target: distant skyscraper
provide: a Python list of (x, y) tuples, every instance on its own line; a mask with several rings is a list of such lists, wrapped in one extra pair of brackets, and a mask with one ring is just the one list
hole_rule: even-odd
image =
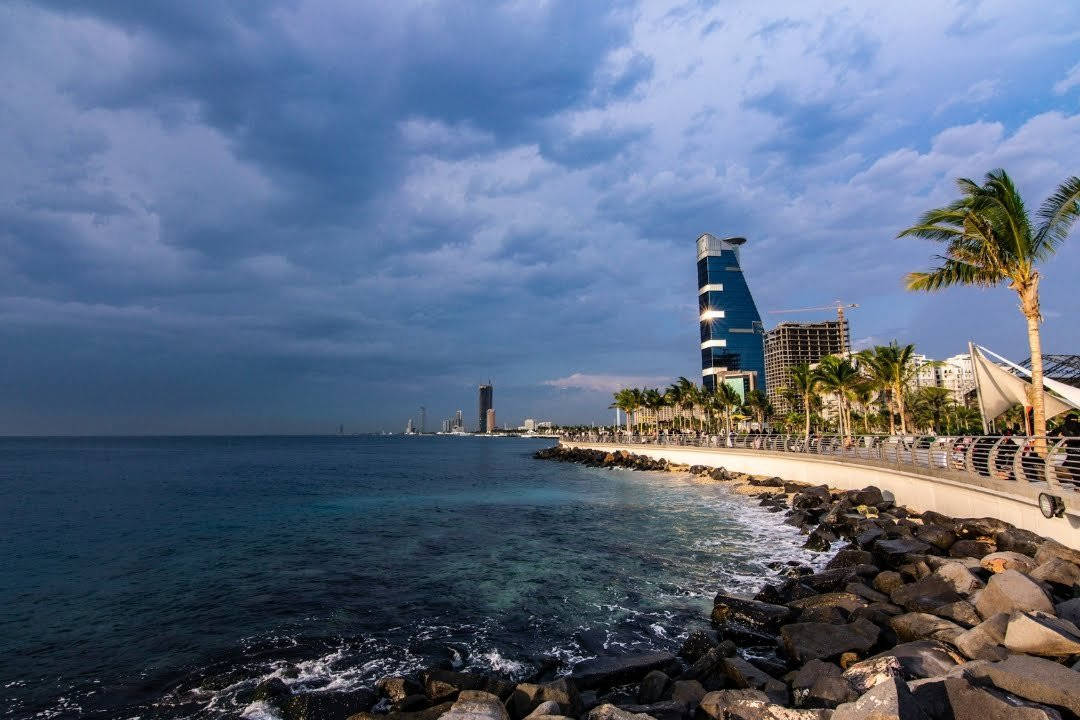
[(479, 386), (479, 432), (488, 432), (494, 428), (489, 428), (487, 423), (488, 413), (493, 407), (493, 387), (489, 384)]
[(495, 410), (493, 408), (487, 410), (486, 415), (485, 421), (487, 432), (492, 432), (497, 431)]
[(712, 391), (721, 382), (730, 383), (743, 397), (751, 389), (766, 389), (762, 322), (739, 263), (739, 249), (747, 240), (740, 237), (720, 239), (706, 233), (698, 238), (697, 246), (700, 340), (703, 385)]
[(464, 431), (463, 411), (459, 409), (456, 412), (453, 425), (454, 425), (453, 429), (461, 431)]

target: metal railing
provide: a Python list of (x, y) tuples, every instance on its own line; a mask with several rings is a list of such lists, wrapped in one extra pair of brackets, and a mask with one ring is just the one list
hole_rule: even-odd
[(812, 434), (809, 438), (801, 434), (633, 434), (592, 431), (587, 433), (563, 434), (562, 439), (573, 442), (722, 449), (817, 455), (833, 459), (887, 465), (947, 475), (959, 479), (988, 480), (1029, 485), (1038, 484), (1080, 496), (1080, 438), (1068, 437), (980, 436), (941, 437), (937, 436), (848, 436)]

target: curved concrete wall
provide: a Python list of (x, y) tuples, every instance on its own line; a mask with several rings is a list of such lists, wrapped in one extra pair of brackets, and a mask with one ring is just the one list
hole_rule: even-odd
[(1066, 509), (1065, 517), (1046, 519), (1038, 508), (1037, 493), (1031, 487), (1022, 492), (1015, 488), (985, 487), (961, 480), (926, 476), (899, 469), (820, 457), (761, 451), (664, 446), (630, 445), (562, 441), (563, 446), (589, 448), (611, 452), (620, 450), (680, 464), (719, 467), (753, 475), (776, 476), (789, 480), (844, 489), (860, 489), (871, 484), (892, 495), (897, 503), (920, 511), (931, 510), (955, 517), (994, 517), (1060, 542), (1071, 547), (1080, 549), (1080, 512), (1073, 508)]

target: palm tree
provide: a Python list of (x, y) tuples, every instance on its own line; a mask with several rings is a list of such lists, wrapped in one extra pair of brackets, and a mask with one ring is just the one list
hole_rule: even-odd
[(652, 410), (655, 414), (655, 435), (659, 437), (660, 423), (660, 410), (667, 405), (665, 395), (654, 389), (645, 389), (643, 393), (643, 404), (647, 409)]
[(874, 383), (865, 379), (864, 381), (857, 384), (853, 391), (853, 399), (859, 406), (865, 435), (870, 433), (869, 421), (871, 405), (875, 398), (877, 393)]
[(679, 396), (679, 407), (684, 411), (689, 412), (690, 424), (692, 424), (693, 418), (693, 409), (700, 401), (700, 393), (698, 387), (690, 380), (680, 375), (673, 387), (677, 387)]
[(924, 427), (929, 427), (931, 431), (936, 434), (940, 429), (942, 421), (946, 419), (954, 402), (951, 391), (941, 387), (928, 386), (920, 388), (914, 395), (911, 403), (913, 417)]
[(850, 433), (850, 419), (848, 415), (848, 402), (850, 396), (861, 379), (860, 375), (853, 365), (847, 360), (831, 354), (822, 359), (816, 371), (820, 387), (825, 391), (835, 394), (838, 398), (839, 435), (846, 438)]
[(610, 407), (617, 408), (623, 411), (626, 415), (627, 434), (631, 433), (631, 413), (635, 412), (640, 405), (637, 393), (634, 389), (622, 389), (614, 394), (614, 402)]
[(726, 382), (720, 382), (716, 387), (713, 393), (714, 400), (718, 408), (723, 413), (725, 420), (725, 429), (729, 435), (732, 431), (732, 411), (741, 404), (742, 399), (737, 391)]
[[(860, 366), (864, 368), (869, 378), (889, 394), (900, 417), (901, 433), (907, 435), (906, 409), (906, 400), (907, 388), (919, 370), (914, 363), (914, 345), (910, 344), (901, 346), (895, 340), (887, 346), (877, 346), (871, 349), (862, 351), (858, 355)], [(895, 421), (890, 411), (889, 418), (889, 435), (895, 434)]]
[(790, 368), (791, 393), (802, 401), (805, 426), (805, 438), (809, 440), (811, 406), (813, 399), (817, 394), (820, 378), (808, 363), (801, 363)]
[(765, 392), (755, 389), (747, 393), (746, 402), (746, 406), (752, 413), (755, 419), (758, 423), (760, 429), (764, 429), (765, 422), (772, 413), (773, 409)]
[(1031, 360), (1032, 382), (1029, 394), (1034, 416), (1033, 435), (1046, 435), (1042, 356), (1039, 324), (1042, 320), (1039, 298), (1040, 275), (1034, 266), (1050, 257), (1064, 240), (1080, 213), (1080, 176), (1068, 177), (1042, 205), (1037, 213), (1038, 227), (1033, 227), (1022, 199), (1012, 180), (1004, 170), (998, 169), (986, 174), (983, 186), (965, 177), (956, 181), (962, 197), (945, 207), (928, 210), (913, 226), (902, 231), (898, 237), (912, 236), (946, 243), (941, 265), (928, 271), (908, 273), (905, 284), (909, 290), (932, 291), (956, 285), (992, 287), (1005, 283), (1019, 295), (1020, 308), (1026, 319)]

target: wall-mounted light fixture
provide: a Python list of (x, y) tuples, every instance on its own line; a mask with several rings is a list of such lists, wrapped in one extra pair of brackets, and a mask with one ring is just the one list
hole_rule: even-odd
[(1063, 501), (1060, 497), (1047, 494), (1048, 493), (1040, 493), (1038, 497), (1038, 503), (1041, 511), (1045, 518), (1062, 517), (1065, 510), (1065, 505)]

